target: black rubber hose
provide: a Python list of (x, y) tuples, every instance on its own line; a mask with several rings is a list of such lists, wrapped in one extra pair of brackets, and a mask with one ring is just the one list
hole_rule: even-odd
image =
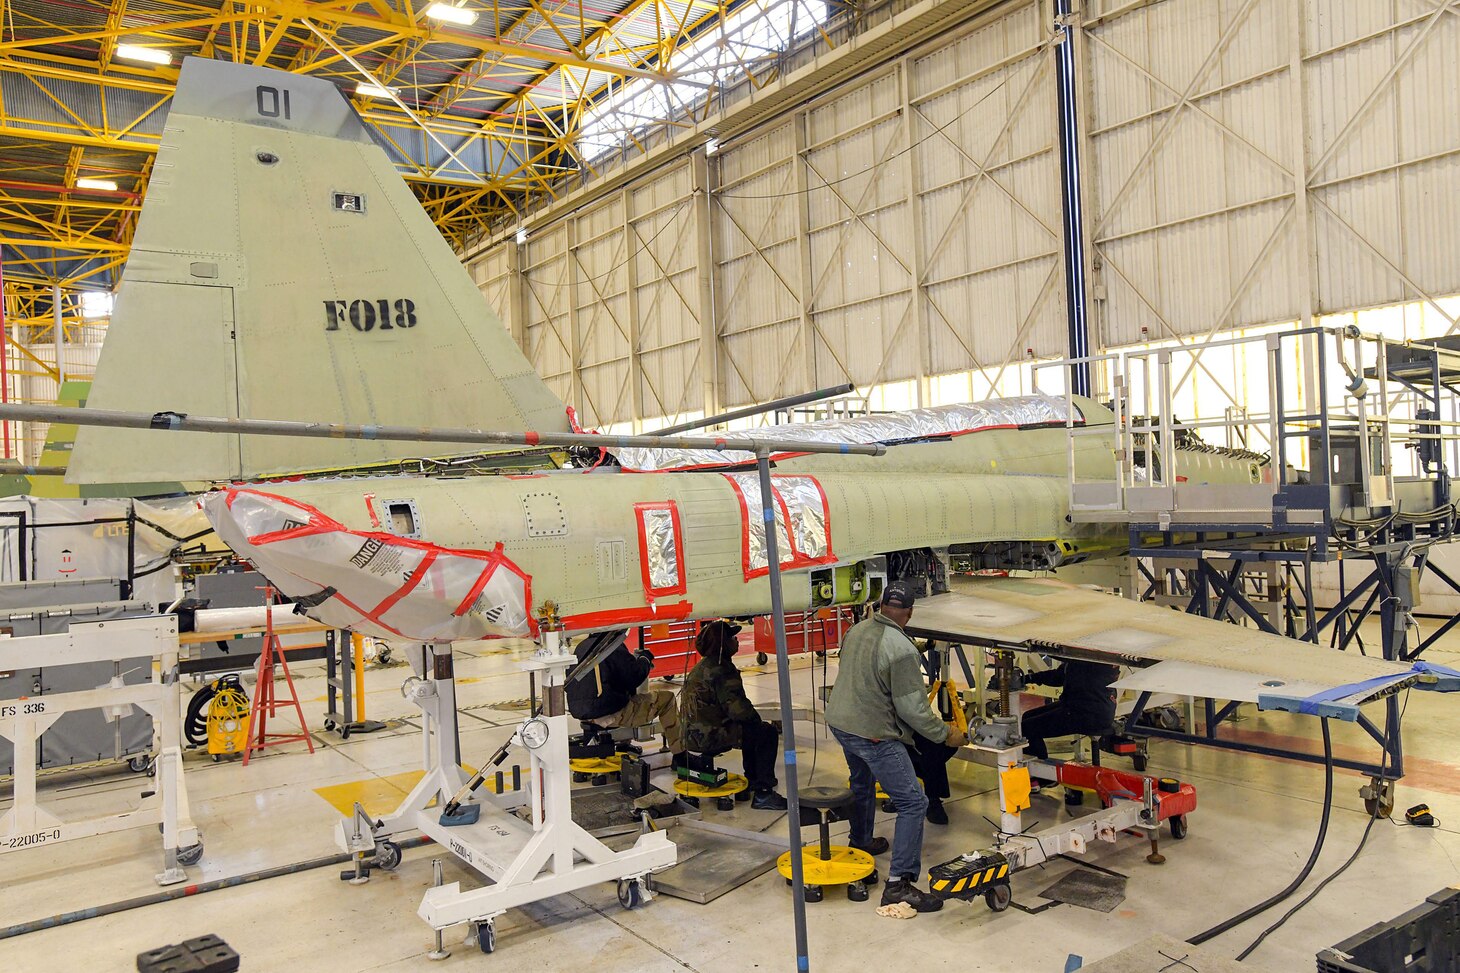
[(1306, 863), (1298, 875), (1283, 890), (1236, 915), (1188, 939), (1189, 944), (1199, 945), (1226, 932), (1282, 902), (1301, 886), (1316, 865), (1324, 843), (1331, 815), (1333, 794), (1334, 772), (1332, 745), (1328, 717), (1322, 717), (1321, 723), (1325, 763), (1325, 790), (1322, 813), (1314, 846)]
[[(165, 902), (287, 875), (352, 862), (354, 857), (348, 852), (260, 870), (242, 875), (194, 884), (177, 886), (147, 895), (111, 903), (106, 905), (53, 915), (49, 917), (0, 928), (0, 940), (12, 938), (93, 918), (110, 915)], [(430, 843), (430, 838), (422, 836), (397, 842), (402, 851)]]
[(184, 722), (184, 733), (188, 742), (196, 747), (207, 742), (207, 720), (206, 711), (211, 701), (217, 693), (216, 682), (210, 682), (195, 692), (189, 701)]

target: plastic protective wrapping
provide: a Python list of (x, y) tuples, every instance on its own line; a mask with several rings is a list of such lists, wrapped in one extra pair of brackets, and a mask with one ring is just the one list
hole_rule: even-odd
[(255, 490), (232, 488), (204, 495), (201, 503), (216, 531), (235, 552), (251, 561), (285, 597), (307, 606), (307, 614), (321, 622), (386, 639), (437, 642), (532, 635), (530, 578), (506, 557), (500, 545), (491, 551), (450, 549), (385, 533), (350, 530), (305, 503)]
[[(797, 568), (835, 561), (832, 550), (828, 507), (825, 495), (819, 483), (814, 477), (802, 475), (772, 475), (772, 486), (775, 497), (775, 521), (777, 545), (782, 568)], [(723, 473), (740, 498), (742, 517), (742, 556), (745, 578), (750, 579), (767, 573), (769, 566), (759, 473)]]
[[(863, 444), (888, 443), (959, 435), (990, 429), (1065, 424), (1070, 413), (1063, 397), (1032, 395), (882, 414), (773, 427), (773, 435), (780, 440)], [(609, 450), (624, 468), (641, 472), (741, 465), (755, 461), (753, 453), (739, 450), (688, 450), (653, 448), (613, 448)], [(764, 429), (724, 433), (718, 437), (729, 443), (770, 434)], [(1084, 422), (1076, 407), (1075, 422)]]
[(678, 547), (679, 535), (676, 509), (669, 503), (657, 504), (637, 504), (636, 511), (639, 521), (641, 547), (646, 595), (683, 594), (685, 587)]

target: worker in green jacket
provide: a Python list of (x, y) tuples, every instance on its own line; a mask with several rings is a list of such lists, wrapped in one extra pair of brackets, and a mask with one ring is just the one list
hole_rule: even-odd
[(777, 726), (762, 719), (746, 695), (741, 675), (732, 660), (738, 648), (737, 636), (741, 627), (724, 620), (716, 620), (702, 627), (696, 637), (696, 648), (702, 658), (686, 677), (680, 698), (680, 721), (687, 750), (714, 756), (737, 748), (741, 750), (746, 779), (752, 793), (751, 808), (763, 810), (787, 810), (787, 800), (775, 790), (778, 783), (775, 771), (779, 734)]
[(849, 768), (853, 800), (850, 810), (850, 846), (875, 854), (888, 850), (887, 840), (873, 836), (877, 783), (885, 790), (897, 812), (889, 878), (881, 898), (882, 905), (904, 902), (920, 913), (938, 911), (943, 901), (915, 886), (921, 874), (920, 859), (927, 799), (917, 778), (909, 749), (916, 733), (932, 742), (958, 748), (968, 742), (962, 733), (944, 723), (931, 707), (916, 647), (902, 630), (912, 616), (914, 597), (908, 585), (895, 581), (884, 589), (876, 614), (850, 628), (840, 646), (838, 674), (826, 708), (826, 720), (843, 749)]

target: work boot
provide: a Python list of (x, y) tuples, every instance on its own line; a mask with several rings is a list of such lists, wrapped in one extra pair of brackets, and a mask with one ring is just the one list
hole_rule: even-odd
[(895, 877), (888, 880), (884, 887), (880, 905), (887, 906), (900, 902), (905, 903), (919, 913), (927, 913), (939, 911), (943, 905), (943, 900), (932, 894), (919, 890), (909, 877)]
[(946, 811), (940, 799), (930, 798), (926, 812), (926, 819), (929, 823), (940, 826), (946, 826), (950, 822)]
[(856, 850), (862, 851), (870, 855), (875, 856), (887, 853), (891, 845), (885, 837), (878, 836), (874, 836), (866, 846), (850, 845)]

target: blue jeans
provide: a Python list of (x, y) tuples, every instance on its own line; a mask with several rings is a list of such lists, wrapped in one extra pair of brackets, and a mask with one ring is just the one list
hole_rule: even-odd
[(895, 807), (897, 814), (889, 878), (905, 878), (916, 882), (921, 876), (920, 859), (925, 817), (928, 801), (917, 778), (908, 748), (898, 740), (873, 741), (833, 728), (832, 732), (842, 746), (850, 771), (850, 785), (853, 795), (850, 811), (850, 844), (854, 847), (865, 847), (871, 843), (876, 805), (876, 786), (879, 782)]

